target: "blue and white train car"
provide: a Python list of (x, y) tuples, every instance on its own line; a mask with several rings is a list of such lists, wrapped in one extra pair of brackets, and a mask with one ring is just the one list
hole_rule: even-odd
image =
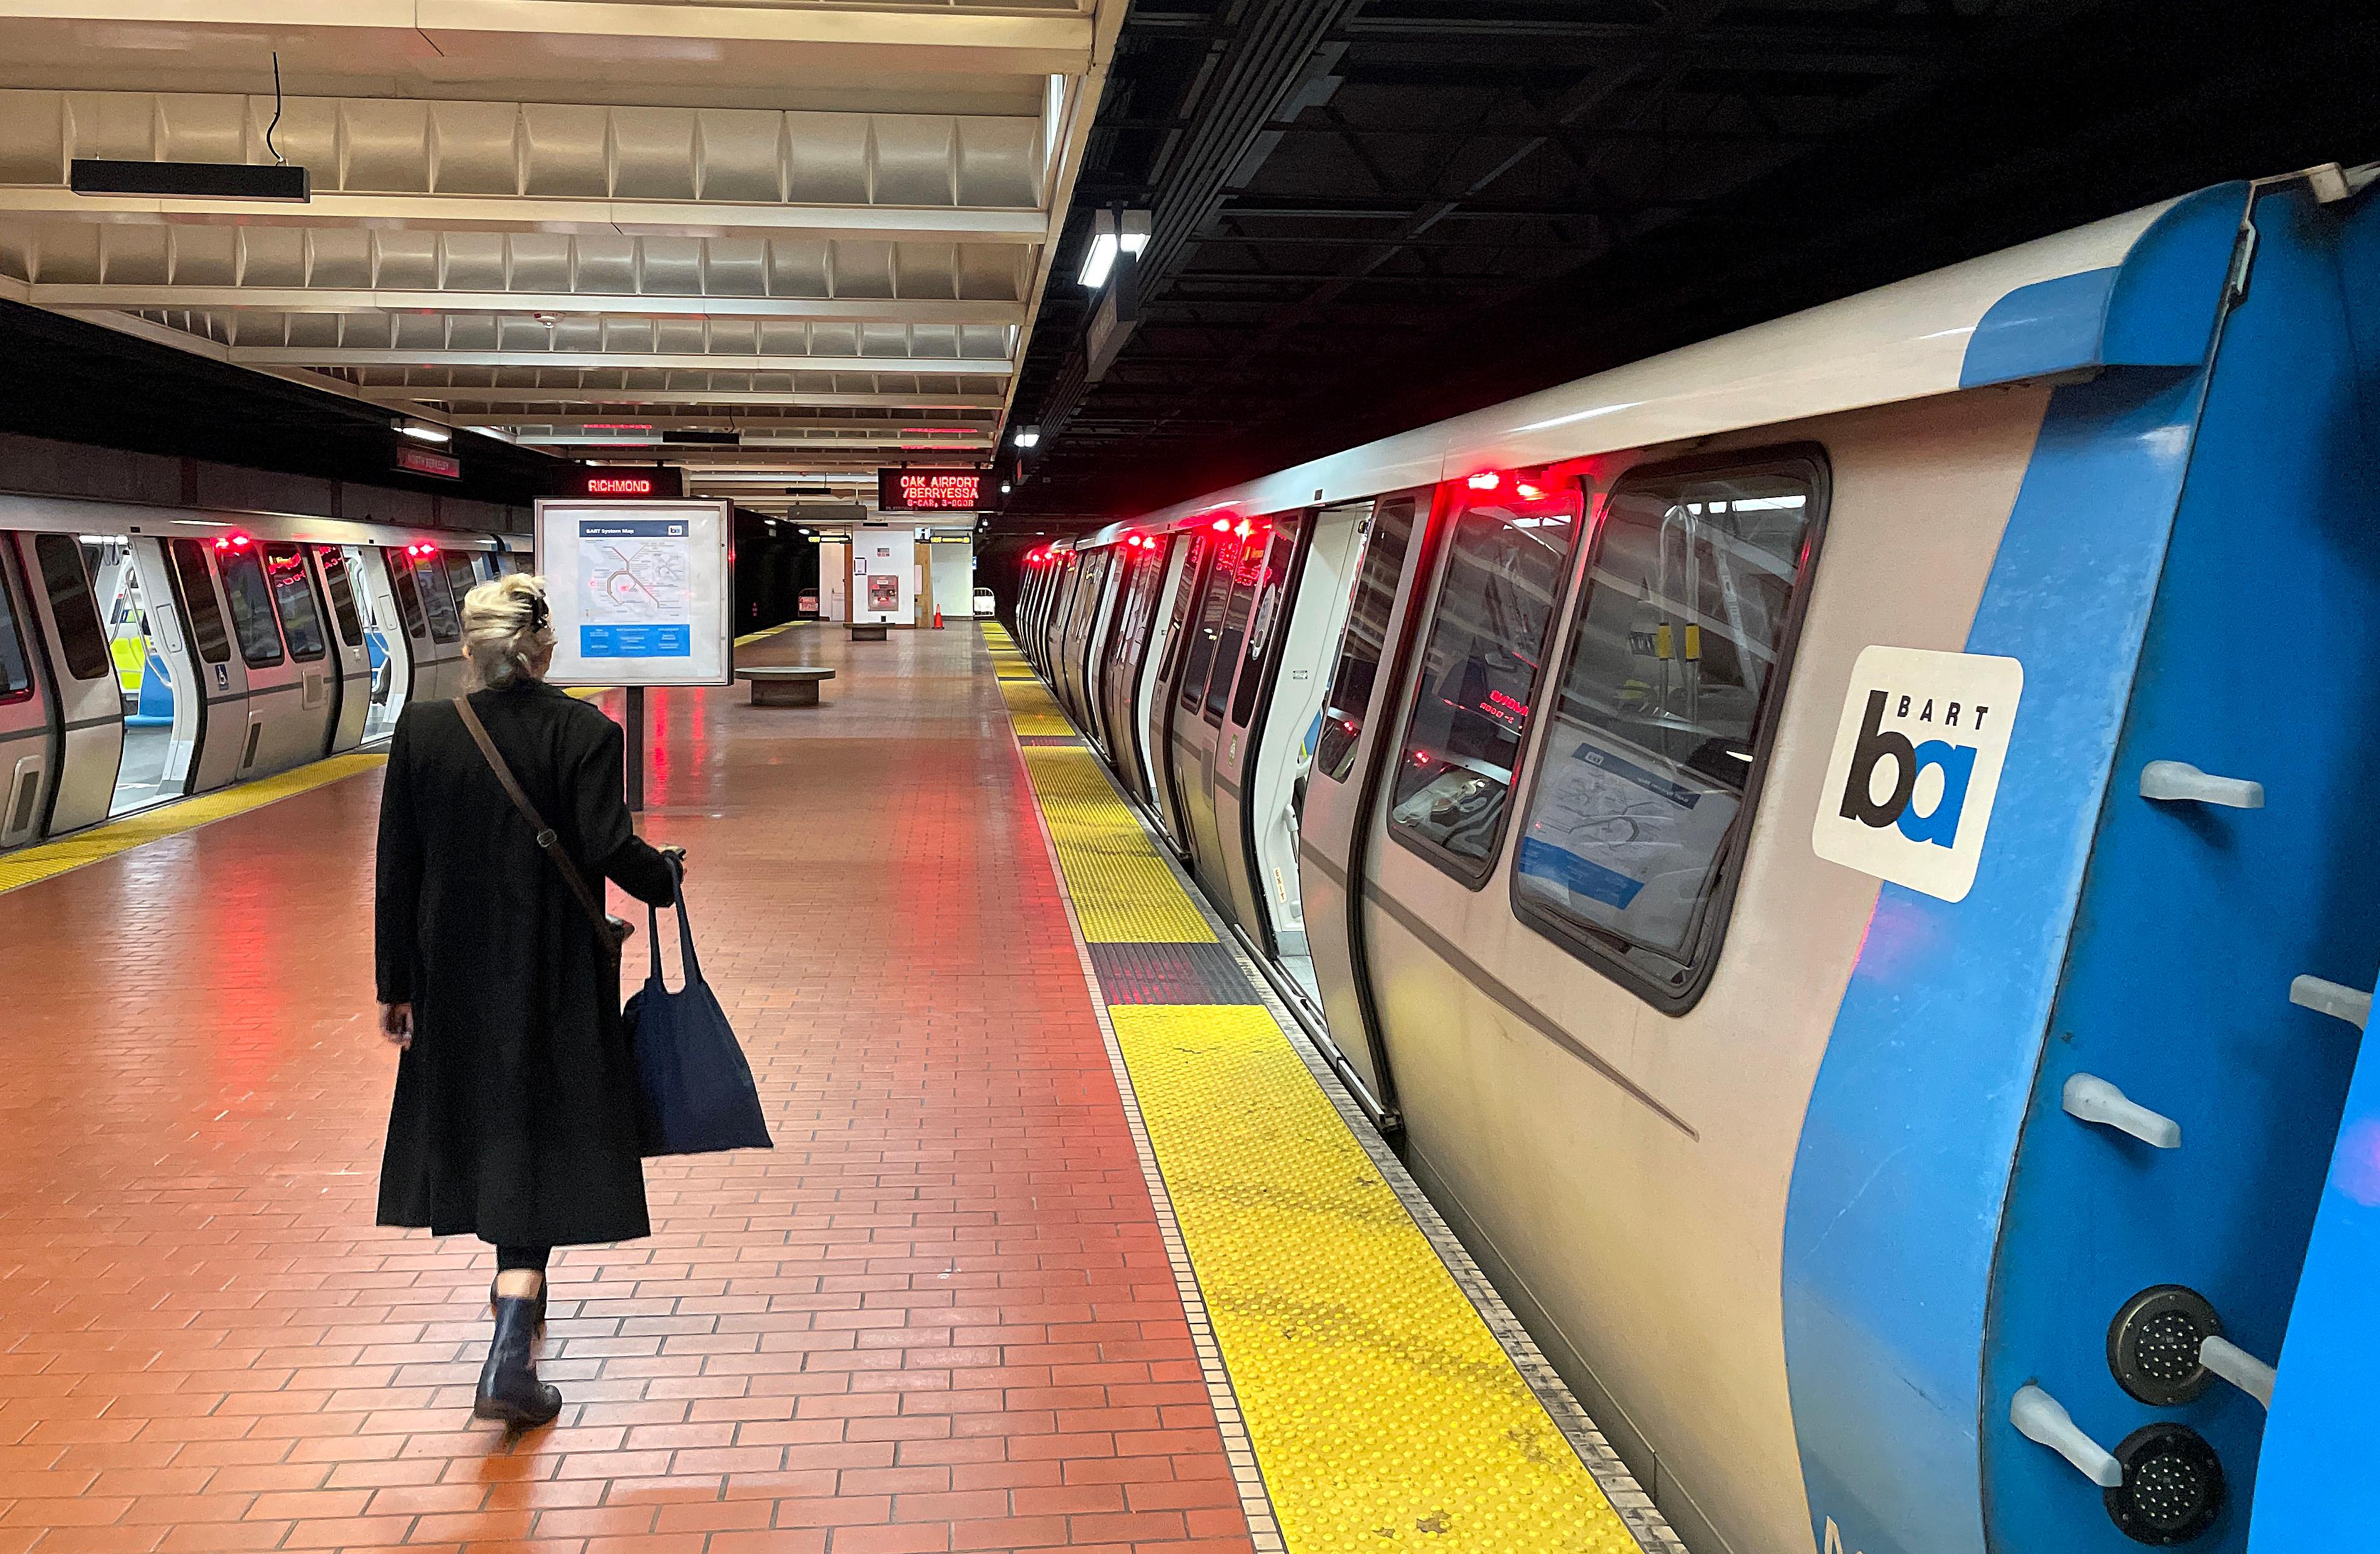
[(1247, 482), (1036, 556), (1018, 614), (1027, 650), (1113, 768), (1307, 1014), (1318, 1037), (1697, 1554), (2117, 1554), (2140, 1545), (2278, 1554), (2360, 1547), (2380, 1451), (2354, 1417), (2380, 1365), (2365, 1312), (2380, 1269), (2380, 1074), (2365, 1072), (2344, 1130), (2380, 938), (2380, 211), (2364, 171), (2225, 186)]

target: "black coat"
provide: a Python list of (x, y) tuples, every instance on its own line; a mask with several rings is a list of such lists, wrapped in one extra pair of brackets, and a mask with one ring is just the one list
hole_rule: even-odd
[[(632, 1053), (621, 1017), (618, 976), (592, 924), (486, 763), (451, 702), (415, 702), (399, 718), (386, 770), (379, 831), (376, 942), (379, 1000), (413, 1004), (414, 1036), (399, 1064), (380, 1187), (378, 1222), (525, 1246), (618, 1241), (648, 1234)], [(668, 905), (674, 893), (667, 860), (636, 835), (623, 798), (623, 731), (599, 710), (542, 684), (527, 682), (469, 698), (520, 784), (592, 888), (606, 875), (644, 902)]]

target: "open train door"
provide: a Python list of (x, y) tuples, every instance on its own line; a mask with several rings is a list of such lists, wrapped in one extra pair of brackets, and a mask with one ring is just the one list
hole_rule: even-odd
[(1365, 854), (1378, 822), (1382, 787), (1395, 759), (1395, 691), (1418, 619), (1417, 580), (1427, 577), (1428, 520), (1432, 492), (1427, 489), (1385, 496), (1376, 504), (1356, 566), (1354, 596), (1333, 663), (1299, 827), (1299, 877), (1306, 942), (1328, 1024), (1385, 1128), (1393, 1123), (1396, 1100), (1372, 1003), (1371, 975), (1361, 934)]

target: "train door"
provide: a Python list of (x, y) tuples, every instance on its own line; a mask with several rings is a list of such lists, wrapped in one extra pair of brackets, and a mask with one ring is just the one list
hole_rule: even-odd
[(1072, 673), (1081, 724), (1096, 748), (1104, 753), (1109, 746), (1096, 687), (1099, 657), (1112, 617), (1115, 598), (1121, 590), (1122, 547), (1110, 547), (1095, 553), (1091, 565), (1094, 570), (1086, 597), (1086, 606), (1079, 615)]
[(1145, 804), (1150, 799), (1140, 735), (1138, 695), (1146, 666), (1151, 623), (1172, 552), (1164, 539), (1128, 542), (1124, 577), (1119, 586), (1115, 622), (1097, 667), (1102, 722), (1109, 734), (1109, 763), (1129, 793)]
[(318, 589), (327, 605), (333, 658), (336, 665), (336, 708), (325, 755), (357, 748), (363, 741), (372, 708), (373, 689), (370, 658), (346, 549), (338, 546), (320, 545), (308, 547)]
[(40, 636), (49, 670), (48, 684), (61, 735), (60, 756), (42, 833), (55, 836), (103, 821), (109, 813), (124, 747), (123, 705), (106, 632), (94, 601), (79, 540), (73, 534), (40, 533), (17, 536), (34, 607), (25, 623)]
[(459, 612), (434, 547), (424, 545), (390, 554), (390, 564), (397, 572), (400, 606), (407, 615), (414, 646), (412, 698), (422, 699), (450, 699), (462, 690)]
[(318, 753), (326, 735), (328, 697), (322, 664), (328, 650), (321, 637), (319, 616), (310, 623), (313, 632), (299, 638), (309, 656), (300, 659), (285, 638), (261, 547), (246, 535), (215, 540), (212, 553), (238, 657), (246, 671), (247, 685), (236, 778), (243, 780), (292, 767)]
[(196, 539), (178, 538), (163, 541), (169, 589), (192, 650), (197, 689), (192, 709), (194, 748), (184, 792), (201, 793), (225, 786), (238, 778), (247, 738), (247, 671), (233, 650), (228, 618), (209, 557), (212, 545)]
[(1185, 846), (1186, 828), (1175, 768), (1172, 736), (1179, 686), (1185, 674), (1212, 565), (1214, 536), (1201, 529), (1191, 535), (1167, 620), (1164, 644), (1144, 721), (1160, 818), (1178, 851)]
[(1252, 770), (1253, 734), (1277, 658), (1271, 651), (1282, 635), (1284, 605), (1303, 561), (1303, 542), (1311, 531), (1302, 514), (1287, 514), (1256, 526), (1245, 542), (1256, 572), (1253, 599), (1240, 650), (1232, 663), (1217, 662), (1215, 675), (1228, 682), (1219, 735), (1209, 756), (1217, 846), (1211, 870), (1232, 917), (1268, 957), (1274, 953), (1257, 877), (1253, 873), (1247, 832), (1248, 797), (1243, 784)]
[(124, 708), (124, 747), (110, 807), (111, 815), (124, 814), (186, 793), (203, 710), (196, 686), (199, 671), (173, 600), (163, 541), (154, 538), (84, 538), (84, 543), (103, 618), (106, 622)]
[(35, 839), (55, 759), (55, 740), (47, 697), (37, 669), (32, 641), (28, 632), (30, 607), (18, 574), (18, 561), (12, 547), (0, 539), (0, 847), (15, 847)]
[(311, 735), (305, 759), (319, 759), (328, 751), (338, 727), (345, 662), (307, 557), (308, 548), (290, 541), (261, 545), (261, 560), (290, 660), (295, 663), (299, 692), (298, 732)]
[(1174, 728), (1176, 777), (1183, 803), (1192, 869), (1218, 900), (1230, 899), (1215, 804), (1216, 758), (1232, 686), (1250, 621), (1270, 536), (1269, 527), (1245, 519), (1217, 542), (1208, 607), (1202, 607), (1198, 639), (1192, 650), (1204, 649), (1204, 662), (1192, 665), (1202, 673), (1186, 676), (1177, 700)]
[(363, 630), (370, 678), (370, 699), (362, 738), (368, 743), (390, 736), (407, 700), (412, 682), (412, 644), (396, 598), (390, 553), (377, 547), (346, 546), (341, 548)]
[(437, 675), (434, 658), (439, 649), (431, 635), (412, 546), (403, 551), (385, 550), (381, 553), (389, 576), (396, 611), (393, 623), (404, 639), (405, 677), (401, 684), (403, 701), (436, 698)]
[(482, 580), (478, 563), (482, 559), (463, 552), (444, 552), (438, 556), (455, 609), (456, 637), (446, 668), (445, 694), (450, 698), (462, 696), (471, 688), (469, 668), (460, 645), (460, 617), (462, 606), (470, 591)]
[(1266, 588), (1281, 590), (1274, 600), (1259, 599), (1227, 722), (1222, 767), (1217, 779), (1218, 807), (1237, 909), (1252, 913), (1248, 930), (1318, 1006), (1319, 994), (1306, 944), (1298, 859), (1302, 803), (1319, 735), (1329, 657), (1348, 616), (1353, 564), (1374, 505), (1366, 501), (1319, 510), (1305, 525), (1309, 536), (1292, 570), (1281, 534), (1276, 533)]
[(1063, 645), (1071, 625), (1082, 575), (1083, 554), (1072, 550), (1065, 554), (1053, 587), (1052, 609), (1049, 627), (1043, 635), (1043, 674), (1062, 706), (1070, 706), (1065, 674), (1066, 656)]
[(1415, 601), (1426, 558), (1424, 546), (1431, 492), (1423, 489), (1379, 499), (1356, 562), (1354, 590), (1324, 698), (1323, 718), (1300, 820), (1300, 892), (1307, 946), (1327, 1023), (1378, 1106), (1392, 1109), (1393, 1101), (1357, 917), (1368, 833), (1358, 822), (1375, 807), (1386, 764), (1380, 730), (1390, 715), (1391, 685), (1417, 622)]

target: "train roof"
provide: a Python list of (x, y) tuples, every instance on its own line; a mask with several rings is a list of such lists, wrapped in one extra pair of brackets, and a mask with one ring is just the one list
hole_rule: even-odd
[(1096, 546), (1131, 529), (1190, 523), (1224, 510), (1255, 516), (1430, 484), (1475, 473), (1659, 444), (2002, 383), (2120, 366), (2189, 366), (2204, 358), (2252, 185), (2224, 184), (1311, 461), (1114, 525), (1082, 542)]

